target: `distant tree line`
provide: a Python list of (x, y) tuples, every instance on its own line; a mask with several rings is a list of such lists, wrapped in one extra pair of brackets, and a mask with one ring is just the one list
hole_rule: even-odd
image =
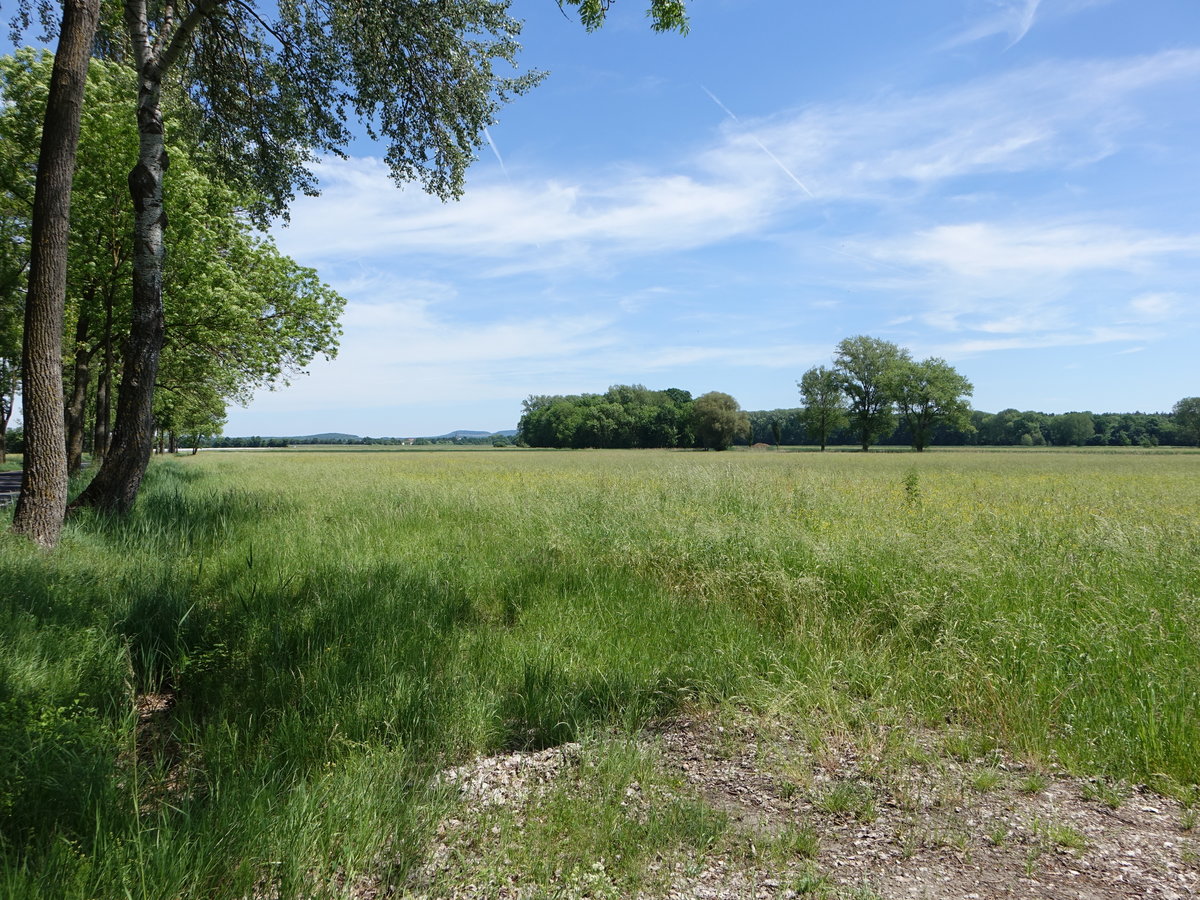
[[(969, 411), (970, 428), (941, 425), (935, 427), (931, 443), (944, 446), (1102, 446), (1121, 447), (1196, 446), (1195, 430), (1180, 425), (1173, 413), (1108, 413), (1076, 412), (1058, 414), (1006, 409), (996, 413), (977, 410)], [(773, 431), (777, 425), (780, 430), (780, 443), (787, 445), (819, 445), (819, 435), (805, 425), (803, 407), (748, 412), (752, 428), (751, 442), (775, 443)], [(879, 438), (876, 443), (881, 446), (912, 446), (912, 434), (905, 423), (899, 421), (891, 432)], [(858, 433), (848, 424), (831, 431), (828, 437), (829, 445), (853, 445), (857, 443)]]
[(874, 444), (907, 445), (920, 452), (931, 444), (989, 446), (1124, 446), (1197, 445), (1200, 441), (1200, 397), (1180, 399), (1171, 413), (1094, 413), (1086, 411), (1055, 414), (1007, 409), (995, 414), (970, 409), (973, 385), (942, 358), (914, 359), (907, 348), (862, 334), (840, 341), (829, 366), (813, 366), (797, 382), (803, 405), (796, 408), (743, 412), (732, 396), (715, 391), (693, 400), (689, 392), (675, 388), (657, 392), (640, 385), (615, 385), (603, 394), (535, 395), (524, 401), (517, 440), (530, 446), (573, 448), (726, 448), (735, 443), (858, 445), (864, 452)]

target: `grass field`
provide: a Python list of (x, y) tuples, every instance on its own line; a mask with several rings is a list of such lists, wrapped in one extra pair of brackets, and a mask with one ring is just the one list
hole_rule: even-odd
[[(1032, 764), (1148, 784), (1181, 798), (1194, 797), (1200, 764), (1200, 454), (1182, 452), (889, 454), (596, 452), (207, 453), (154, 464), (135, 513), (127, 520), (75, 519), (53, 555), (4, 534), (0, 554), (0, 897), (164, 897), (341, 896), (356, 873), (381, 869), (397, 885), (420, 863), (454, 798), (433, 774), (482, 754), (608, 740), (685, 710), (738, 707), (790, 722), (813, 741), (883, 722), (939, 735), (974, 749), (998, 747)], [(538, 841), (626, 847), (624, 884), (642, 884), (644, 856), (677, 845), (703, 850), (723, 832), (718, 812), (679, 800), (637, 823), (618, 825), (599, 788), (560, 798), (561, 823), (514, 841), (514, 859)], [(596, 785), (654, 784), (654, 776), (635, 747), (595, 758)]]

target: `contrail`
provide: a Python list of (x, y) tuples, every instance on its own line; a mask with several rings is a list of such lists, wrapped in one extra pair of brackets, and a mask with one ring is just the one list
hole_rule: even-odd
[[(747, 133), (748, 137), (796, 184), (811, 198), (815, 199), (815, 195), (807, 187), (776, 155), (769, 150), (757, 136), (752, 133)], [(713, 101), (723, 111), (734, 121), (740, 125), (741, 121), (721, 100), (706, 87), (701, 84), (702, 89)]]
[(504, 161), (498, 148), (490, 133), (489, 129), (485, 126), (483, 130), (486, 138), (507, 180), (509, 176)]

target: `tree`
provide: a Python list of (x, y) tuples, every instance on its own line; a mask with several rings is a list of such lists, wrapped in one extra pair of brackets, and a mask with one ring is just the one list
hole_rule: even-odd
[[(279, 253), (270, 239), (258, 233), (242, 212), (251, 202), (232, 186), (216, 183), (195, 163), (196, 142), (177, 121), (167, 120), (177, 133), (177, 148), (165, 182), (173, 198), (172, 249), (163, 271), (165, 328), (163, 355), (155, 387), (168, 395), (154, 406), (159, 428), (177, 436), (183, 428), (179, 411), (199, 405), (203, 412), (197, 425), (211, 430), (213, 420), (223, 420), (225, 403), (247, 398), (252, 390), (285, 381), (319, 353), (333, 354), (339, 332), (337, 321), (345, 302), (313, 272)], [(115, 310), (128, 309), (131, 240), (126, 175), (138, 151), (123, 123), (133, 117), (133, 72), (118, 64), (94, 59), (88, 71), (87, 101), (78, 142), (78, 165), (73, 187), (66, 321), (75, 337), (64, 353), (66, 442), (69, 471), (79, 467), (84, 444), (84, 424), (94, 359), (102, 360), (96, 386), (93, 458), (103, 457), (108, 428), (107, 397), (114, 356), (120, 356), (121, 328), (113, 322)], [(0, 154), (0, 210), (21, 205), (23, 189), (18, 173), (35, 170), (36, 160), (22, 136), (44, 107), (53, 59), (48, 54), (25, 50), (0, 59), (0, 86), (7, 104), (0, 110), (0, 136), (18, 138)], [(0, 246), (0, 279), (9, 271), (8, 257), (28, 250), (28, 216), (4, 215), (2, 232), (15, 237)], [(0, 324), (0, 356), (3, 351), (6, 318)]]
[(677, 389), (654, 391), (639, 385), (614, 385), (603, 395), (532, 396), (523, 401), (523, 411), (518, 427), (519, 439), (530, 446), (586, 448), (641, 448), (691, 446), (694, 441), (691, 419), (692, 402), (689, 392)]
[(1174, 406), (1172, 412), (1176, 427), (1181, 433), (1182, 442), (1187, 442), (1194, 446), (1200, 445), (1200, 397), (1190, 397), (1179, 400)]
[(828, 437), (836, 429), (844, 426), (848, 420), (842, 376), (834, 369), (823, 366), (814, 366), (805, 372), (797, 384), (804, 402), (801, 418), (809, 434), (816, 437), (822, 451), (826, 449)]
[(849, 400), (849, 418), (859, 436), (862, 450), (866, 452), (874, 441), (890, 430), (893, 424), (893, 398), (888, 392), (888, 379), (893, 366), (910, 359), (908, 351), (890, 342), (867, 336), (857, 336), (844, 339), (838, 344), (834, 360), (836, 370), (840, 378), (842, 388)]
[[(162, 186), (168, 158), (160, 108), (164, 78), (173, 71), (191, 97), (187, 108), (209, 139), (205, 148), (230, 181), (252, 188), (262, 197), (257, 213), (282, 212), (296, 189), (314, 189), (308, 165), (318, 151), (340, 154), (351, 137), (344, 120), (351, 114), (363, 121), (369, 136), (387, 141), (386, 160), (396, 182), (416, 181), (442, 199), (459, 196), (465, 170), (500, 104), (539, 81), (538, 72), (503, 78), (494, 72), (494, 61), (514, 66), (520, 23), (507, 14), (508, 0), (444, 0), (434, 3), (405, 0), (279, 0), (275, 4), (218, 0), (196, 0), (189, 7), (125, 0), (125, 25), (138, 77), (139, 160), (129, 179), (136, 213), (133, 312), (113, 444), (102, 468), (79, 502), (123, 511), (134, 502), (151, 451), (153, 389), (163, 337), (162, 288), (163, 236), (166, 220)], [(687, 27), (681, 0), (651, 0), (652, 25), (658, 30)], [(602, 24), (609, 0), (560, 0), (577, 7), (587, 28)]]
[(1050, 424), (1051, 432), (1054, 443), (1061, 446), (1084, 446), (1095, 433), (1095, 427), (1093, 417), (1090, 412), (1070, 412), (1054, 417)]
[(970, 427), (970, 409), (966, 400), (973, 392), (972, 384), (943, 359), (932, 357), (920, 362), (902, 359), (894, 363), (885, 378), (885, 390), (894, 400), (911, 433), (913, 449), (919, 452), (924, 450), (931, 441), (935, 427), (939, 425), (959, 429)]
[(749, 417), (731, 395), (714, 391), (702, 395), (693, 402), (693, 411), (698, 444), (706, 449), (727, 450), (738, 436), (747, 435), (750, 428)]
[(67, 270), (67, 244), (70, 231), (71, 183), (73, 177), (88, 63), (99, 16), (100, 0), (64, 0), (57, 48), (44, 117), (31, 222), (29, 285), (26, 298), (22, 361), (23, 424), (26, 444), (23, 482), (13, 521), (13, 530), (44, 546), (51, 547), (59, 542), (67, 499), (67, 478), (62, 411), (62, 340)]
[(0, 462), (6, 462), (8, 425), (15, 407), (20, 382), (25, 293), (28, 286), (29, 234), (40, 132), (39, 127), (46, 109), (46, 90), (41, 85), (36, 97), (36, 114), (24, 117), (12, 115), (13, 95), (21, 90), (9, 67), (0, 58), (0, 95), (5, 99), (0, 109)]

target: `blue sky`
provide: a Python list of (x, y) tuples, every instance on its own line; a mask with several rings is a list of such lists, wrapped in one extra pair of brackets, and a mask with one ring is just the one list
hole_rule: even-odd
[(605, 30), (587, 35), (549, 0), (515, 0), (512, 11), (526, 21), (523, 61), (551, 73), (541, 86), (503, 109), (459, 202), (446, 204), (389, 182), (379, 148), (357, 143), (352, 158), (321, 166), (322, 197), (300, 199), (276, 236), (282, 249), (320, 274), (349, 300), (339, 356), (229, 415), (227, 434), (298, 434), (327, 431), (400, 436), (514, 427), (528, 394), (600, 392), (616, 382), (730, 392), (748, 409), (797, 406), (796, 382), (807, 367), (827, 362), (840, 338), (866, 333), (951, 362), (974, 383), (976, 409), (1162, 410), (1200, 390), (1200, 4), (1187, 0), (926, 0), (910, 3), (694, 0), (689, 36), (652, 34), (642, 0), (617, 0)]

